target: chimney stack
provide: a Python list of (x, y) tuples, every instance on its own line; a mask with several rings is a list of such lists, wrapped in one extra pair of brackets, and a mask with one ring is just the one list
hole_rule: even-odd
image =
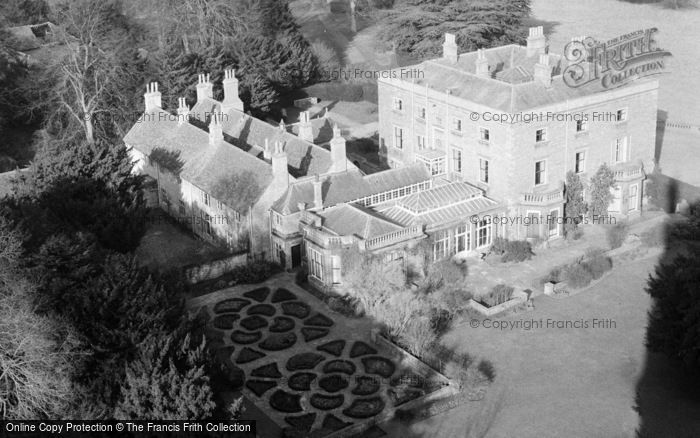
[(304, 111), (300, 113), (300, 119), (299, 126), (298, 137), (306, 141), (313, 143), (314, 139), (313, 130), (310, 120), (310, 115), (309, 111)]
[(457, 63), (458, 59), (458, 47), (456, 43), (455, 35), (450, 33), (445, 33), (445, 40), (443, 44), (443, 58), (448, 60), (453, 63)]
[(488, 61), (485, 56), (483, 49), (477, 49), (476, 70), (476, 75), (482, 76), (489, 77), (489, 68)]
[(212, 145), (216, 145), (224, 140), (222, 127), (219, 119), (220, 115), (214, 112), (211, 116), (211, 120), (209, 126), (209, 143)]
[(280, 142), (276, 141), (274, 146), (274, 150), (271, 157), (273, 180), (277, 184), (285, 188), (288, 187), (289, 183), (288, 162), (287, 157)]
[(341, 136), (341, 131), (336, 123), (333, 128), (333, 137), (330, 142), (331, 156), (331, 172), (342, 172), (347, 171), (346, 142), (345, 138)]
[(182, 125), (184, 123), (188, 121), (189, 115), (189, 108), (186, 103), (186, 100), (183, 96), (178, 99), (178, 107), (177, 111), (178, 117), (178, 125)]
[(158, 109), (162, 108), (161, 94), (158, 90), (158, 82), (152, 82), (147, 85), (147, 90), (144, 95), (145, 107), (145, 112), (147, 113), (152, 112)]
[(235, 72), (232, 68), (224, 71), (224, 78), (223, 82), (224, 98), (222, 102), (222, 112), (227, 113), (232, 109), (243, 112), (244, 108), (243, 103), (239, 96), (239, 81), (235, 76)]
[(538, 81), (547, 87), (551, 86), (552, 78), (552, 68), (549, 63), (549, 54), (539, 54), (539, 61), (534, 67), (534, 79)]
[(529, 28), (529, 35), (527, 39), (527, 56), (530, 57), (538, 54), (542, 54), (546, 53), (546, 39), (544, 35), (543, 28), (542, 26), (538, 26)]
[(316, 174), (313, 184), (314, 192), (314, 208), (317, 212), (323, 209), (322, 182), (318, 174)]
[(279, 128), (281, 132), (286, 132), (286, 126), (283, 119), (280, 119)]
[(213, 85), (210, 81), (210, 74), (198, 74), (198, 82), (196, 88), (197, 102), (201, 102), (206, 98), (213, 98)]

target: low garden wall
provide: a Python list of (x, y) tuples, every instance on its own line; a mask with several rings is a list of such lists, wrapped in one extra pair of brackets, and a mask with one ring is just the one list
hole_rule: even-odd
[(217, 278), (231, 271), (236, 267), (244, 265), (247, 263), (247, 253), (240, 253), (227, 257), (187, 268), (186, 267), (185, 273), (187, 281), (191, 284), (196, 284), (203, 281)]
[(471, 298), (467, 305), (481, 314), (490, 317), (527, 302), (528, 296), (524, 291), (514, 291), (511, 299), (501, 304), (491, 307), (487, 307)]

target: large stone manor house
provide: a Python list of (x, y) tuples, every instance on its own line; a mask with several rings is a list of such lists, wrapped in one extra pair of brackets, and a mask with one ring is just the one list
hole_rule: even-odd
[[(603, 162), (612, 167), (616, 180), (610, 212), (624, 218), (641, 212), (645, 172), (653, 167), (658, 81), (648, 79), (635, 81), (614, 90), (592, 87), (571, 88), (562, 81), (565, 58), (549, 51), (541, 28), (532, 28), (526, 46), (510, 45), (459, 54), (454, 36), (446, 33), (442, 58), (425, 61), (411, 68), (423, 72), (419, 77), (402, 77), (400, 69), (379, 79), (379, 146), (391, 169), (366, 175), (346, 159), (346, 142), (339, 127), (334, 126), (328, 143), (320, 139), (321, 125), (329, 125), (329, 120), (313, 119), (304, 111), (295, 126), (275, 126), (246, 114), (238, 94), (238, 82), (232, 69), (225, 73), (223, 101), (213, 100), (213, 85), (205, 74), (198, 78), (196, 104), (190, 109), (182, 97), (176, 115), (163, 110), (157, 84), (148, 85), (143, 121), (136, 123), (124, 139), (136, 164), (134, 169), (149, 176), (160, 207), (176, 218), (185, 219), (195, 235), (256, 257), (277, 261), (289, 269), (304, 265), (316, 284), (331, 287), (342, 283), (342, 248), (355, 245), (396, 262), (404, 259), (406, 250), (427, 241), (434, 260), (455, 256), (471, 256), (487, 251), (496, 235), (511, 239), (557, 239), (563, 234), (564, 182), (567, 171), (577, 172), (585, 183)], [(526, 123), (503, 123), (492, 116), (509, 117), (531, 113), (597, 113), (609, 115), (602, 121), (536, 119)], [(169, 155), (182, 164), (175, 169), (161, 158)]]

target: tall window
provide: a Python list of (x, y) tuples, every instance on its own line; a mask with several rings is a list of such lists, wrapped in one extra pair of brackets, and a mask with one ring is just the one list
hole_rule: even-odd
[(208, 193), (204, 192), (202, 192), (203, 203), (207, 206), (210, 206), (210, 196)]
[(444, 131), (441, 129), (434, 129), (433, 134), (433, 143), (434, 149), (443, 150), (443, 143)]
[(424, 107), (419, 107), (418, 110), (418, 118), (423, 119), (427, 118), (426, 117), (426, 108)]
[(638, 206), (638, 184), (634, 184), (629, 187), (629, 192), (628, 201), (629, 209), (630, 211), (637, 210)]
[(535, 136), (536, 138), (536, 142), (543, 142), (547, 140), (547, 132), (545, 128), (541, 128), (541, 129), (536, 130), (536, 134)]
[(614, 143), (614, 159), (616, 163), (623, 162), (627, 160), (627, 151), (628, 137), (623, 137), (621, 138), (617, 138)]
[(483, 247), (491, 244), (491, 221), (490, 217), (482, 220), (478, 222), (476, 233), (477, 233), (477, 247)]
[(341, 261), (340, 256), (334, 254), (331, 258), (332, 276), (332, 280), (333, 284), (341, 284)]
[(401, 98), (394, 98), (394, 109), (398, 111), (403, 111), (403, 102)]
[(399, 149), (403, 149), (403, 131), (402, 127), (394, 126), (394, 143), (393, 141), (394, 147), (395, 147)]
[(211, 216), (205, 213), (204, 216), (204, 220), (203, 224), (204, 230), (208, 235), (211, 235), (212, 233), (211, 220)]
[(465, 224), (458, 227), (455, 231), (455, 246), (456, 252), (462, 252), (460, 251), (470, 250), (471, 242), (469, 228), (468, 224)]
[(462, 131), (462, 120), (458, 118), (453, 118), (452, 130), (460, 132)]
[(186, 209), (184, 201), (180, 200), (179, 202), (179, 206), (178, 210), (181, 217), (182, 217), (183, 219), (186, 214)]
[(420, 150), (425, 149), (426, 147), (426, 137), (422, 135), (417, 135), (417, 149)]
[(581, 152), (577, 152), (575, 155), (575, 173), (583, 173), (585, 170), (585, 153), (586, 152), (582, 151)]
[(433, 248), (433, 259), (438, 260), (443, 258), (447, 256), (449, 252), (449, 234), (447, 230), (437, 232), (434, 237)]
[(587, 130), (588, 124), (586, 120), (585, 119), (581, 119), (576, 121), (576, 132), (583, 132)]
[(618, 109), (616, 112), (616, 121), (620, 122), (623, 121), (627, 120), (627, 109), (625, 108), (621, 109)]
[(483, 141), (487, 142), (490, 141), (490, 133), (489, 129), (485, 128), (479, 128), (479, 132), (480, 140)]
[(452, 149), (452, 157), (453, 171), (459, 173), (463, 172), (462, 171), (462, 154), (461, 150), (457, 149)]
[(546, 181), (546, 174), (545, 161), (537, 161), (535, 164), (535, 185), (540, 185), (545, 183)]
[(489, 183), (489, 160), (479, 158), (479, 181), (483, 183)]
[(322, 257), (320, 253), (312, 248), (308, 248), (309, 268), (309, 273), (316, 278), (323, 281), (323, 272)]

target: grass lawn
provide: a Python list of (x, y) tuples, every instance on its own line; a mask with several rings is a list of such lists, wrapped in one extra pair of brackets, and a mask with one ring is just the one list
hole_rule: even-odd
[(161, 212), (154, 212), (149, 217), (149, 226), (135, 253), (139, 263), (150, 268), (163, 271), (174, 268), (179, 268), (224, 257), (227, 253), (224, 249), (216, 247), (179, 228), (163, 217)]

